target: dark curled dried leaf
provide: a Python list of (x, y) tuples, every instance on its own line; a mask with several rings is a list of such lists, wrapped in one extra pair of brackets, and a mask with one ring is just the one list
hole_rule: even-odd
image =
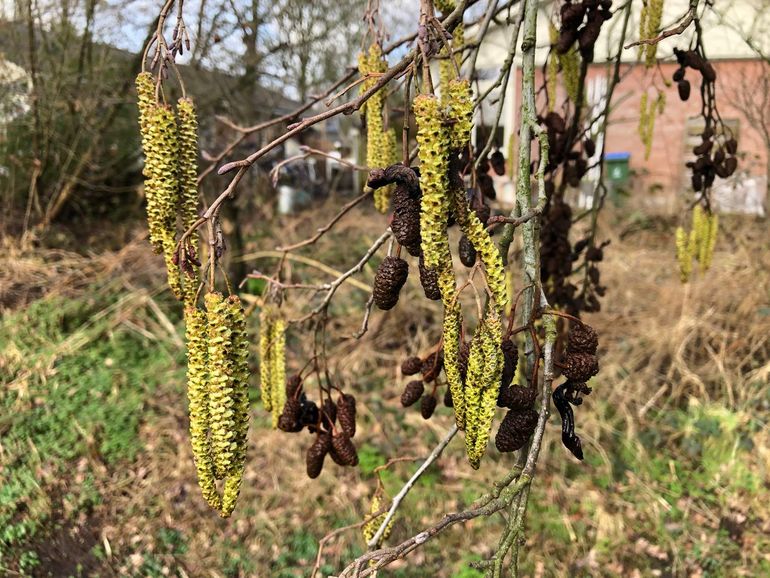
[(376, 189), (391, 184), (396, 183), (403, 184), (411, 192), (416, 193), (419, 189), (419, 181), (418, 176), (412, 168), (404, 166), (402, 163), (397, 163), (386, 168), (377, 168), (370, 171), (367, 180), (367, 186), (372, 189)]
[(567, 396), (567, 391), (569, 387), (568, 382), (557, 387), (554, 391), (552, 397), (555, 406), (560, 413), (562, 424), (562, 440), (563, 444), (577, 459), (582, 460), (583, 456), (582, 445), (580, 439), (575, 433), (574, 414)]

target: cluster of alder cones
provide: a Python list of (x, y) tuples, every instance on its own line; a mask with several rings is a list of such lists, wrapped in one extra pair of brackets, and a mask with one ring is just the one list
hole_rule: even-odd
[(577, 459), (583, 459), (582, 445), (580, 439), (575, 433), (574, 416), (571, 405), (582, 405), (582, 395), (591, 394), (591, 389), (585, 384), (589, 379), (597, 374), (599, 370), (598, 358), (596, 354), (598, 346), (598, 335), (592, 327), (579, 321), (575, 321), (568, 335), (566, 351), (558, 365), (567, 380), (553, 391), (553, 402), (560, 414), (562, 422), (562, 441), (565, 446)]
[(308, 398), (304, 390), (302, 377), (298, 374), (288, 377), (286, 384), (286, 402), (278, 421), (278, 428), (286, 432), (296, 433), (306, 429), (316, 437), (306, 452), (306, 463), (307, 475), (311, 478), (317, 478), (323, 470), (323, 466), (327, 453), (339, 466), (356, 466), (358, 462), (358, 453), (352, 440), (356, 432), (356, 401), (352, 395), (340, 392), (335, 403), (330, 396), (324, 400), (321, 406)]
[(566, 54), (577, 40), (581, 55), (585, 61), (593, 61), (594, 46), (599, 36), (602, 24), (612, 17), (611, 8), (612, 0), (585, 0), (575, 3), (568, 0), (561, 6), (561, 26), (556, 47), (560, 54)]

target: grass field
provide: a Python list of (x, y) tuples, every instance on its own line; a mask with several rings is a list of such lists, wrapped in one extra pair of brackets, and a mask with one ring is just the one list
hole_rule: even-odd
[[(421, 297), (416, 279), (411, 279), (396, 310), (373, 313), (370, 330), (360, 343), (349, 338), (360, 326), (367, 293), (356, 287), (342, 289), (332, 312), (333, 374), (355, 394), (360, 404), (359, 468), (343, 470), (328, 463), (320, 479), (308, 480), (303, 471), (309, 436), (271, 431), (254, 383), (250, 446), (243, 492), (234, 516), (225, 522), (206, 508), (197, 488), (187, 435), (183, 334), (179, 309), (164, 289), (160, 262), (140, 238), (119, 251), (86, 256), (5, 243), (0, 285), (4, 308), (0, 338), (0, 572), (10, 576), (307, 577), (315, 561), (319, 539), (332, 530), (364, 519), (375, 484), (374, 468), (397, 456), (424, 457), (452, 424), (450, 411), (443, 407), (426, 423), (415, 409), (403, 410), (397, 400), (404, 382), (396, 367), (405, 354), (425, 350), (436, 337), (439, 308)], [(526, 576), (606, 576), (721, 577), (770, 575), (770, 246), (766, 223), (726, 217), (712, 268), (682, 287), (675, 266), (672, 223), (619, 214), (606, 216), (602, 231), (611, 241), (600, 269), (608, 290), (601, 312), (585, 317), (599, 331), (601, 372), (593, 381), (594, 392), (575, 413), (587, 459), (578, 463), (560, 446), (558, 420), (551, 419), (530, 502), (522, 566)], [(409, 495), (396, 520), (390, 544), (409, 537), (446, 513), (468, 505), (511, 466), (515, 458), (490, 451), (478, 473), (468, 467), (458, 438)], [(494, 551), (504, 520), (496, 516), (456, 527), (379, 576), (472, 578), (482, 575), (470, 564)], [(337, 233), (303, 254), (340, 269), (350, 267), (383, 225), (379, 216), (343, 220)], [(351, 530), (328, 542), (322, 558), (321, 574), (333, 574), (365, 550), (359, 531)], [(281, 241), (302, 239), (332, 209), (325, 207), (312, 218), (295, 218), (281, 225)], [(382, 475), (387, 492), (395, 493), (418, 465), (417, 460), (397, 463)], [(289, 368), (300, 368), (310, 354), (309, 334), (291, 333)], [(248, 252), (271, 251), (277, 243), (266, 237), (252, 239)], [(301, 263), (290, 263), (293, 279), (319, 274)], [(273, 260), (251, 258), (248, 265), (268, 270)], [(373, 272), (368, 267), (358, 279), (370, 284)], [(305, 304), (299, 297), (286, 307), (297, 310)]]

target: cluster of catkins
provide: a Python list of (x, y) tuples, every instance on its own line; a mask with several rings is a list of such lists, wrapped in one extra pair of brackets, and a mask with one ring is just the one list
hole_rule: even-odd
[(679, 264), (681, 281), (685, 284), (689, 279), (692, 271), (693, 259), (699, 261), (701, 272), (705, 272), (710, 267), (716, 242), (718, 230), (718, 215), (705, 211), (700, 205), (696, 205), (693, 210), (692, 219), (692, 225), (689, 235), (681, 226), (676, 229), (676, 243), (677, 257)]
[[(395, 131), (392, 127), (386, 131), (383, 122), (383, 109), (385, 101), (385, 89), (380, 89), (368, 99), (362, 110), (366, 118), (367, 141), (366, 162), (369, 167), (385, 167), (397, 161), (398, 151)], [(362, 76), (381, 74), (387, 70), (387, 64), (384, 58), (379, 44), (373, 43), (367, 53), (359, 54), (359, 71)], [(374, 191), (374, 206), (382, 213), (386, 213), (392, 190), (392, 186), (385, 186)], [(365, 92), (371, 89), (377, 82), (377, 76), (371, 76), (364, 81), (361, 86), (361, 91)]]
[(555, 406), (560, 413), (562, 424), (562, 441), (565, 446), (577, 459), (583, 459), (583, 453), (580, 439), (575, 433), (574, 414), (571, 406), (582, 404), (582, 395), (590, 394), (591, 390), (586, 384), (589, 379), (597, 374), (599, 370), (598, 360), (596, 354), (598, 346), (598, 336), (594, 329), (580, 321), (575, 321), (569, 333), (565, 353), (558, 365), (561, 369), (566, 381), (554, 390), (552, 397)]
[(194, 224), (198, 217), (197, 159), (198, 155), (197, 119), (192, 101), (187, 98), (178, 99), (176, 114), (170, 105), (158, 103), (155, 97), (156, 88), (153, 76), (146, 71), (136, 77), (140, 129), (145, 160), (143, 172), (145, 179), (145, 190), (150, 241), (155, 251), (164, 255), (168, 276), (168, 283), (174, 295), (188, 306), (194, 304), (198, 287), (197, 268), (201, 266), (197, 259), (195, 247), (189, 242), (180, 257), (176, 250), (178, 238), (177, 230), (178, 224), (184, 232)]
[[(470, 463), (477, 468), (485, 451), (491, 428), (503, 365), (501, 317), (509, 301), (502, 261), (497, 247), (486, 228), (489, 212), (485, 214), (481, 204), (470, 205), (459, 173), (460, 153), (468, 144), (472, 125), (473, 103), (469, 81), (456, 78), (449, 81), (440, 98), (429, 94), (415, 96), (413, 107), (417, 128), (419, 172), (400, 165), (371, 171), (367, 185), (373, 189), (393, 183), (398, 184), (393, 199), (394, 212), (392, 230), (397, 240), (411, 254), (419, 257), (420, 278), (427, 298), (443, 301), (444, 309), (443, 332), (443, 365), (458, 426), (466, 432), (466, 449)], [(460, 225), (463, 235), (463, 262), (472, 264), (480, 259), (491, 296), (471, 342), (468, 357), (467, 379), (462, 379), (460, 367), (462, 312), (458, 297), (447, 228), (453, 221)], [(374, 304), (383, 309), (393, 308), (398, 300), (398, 294), (408, 275), (408, 264), (399, 256), (388, 256), (380, 265), (375, 277), (373, 294)], [(423, 403), (425, 416), (432, 414), (435, 407), (435, 392)], [(416, 385), (412, 385), (404, 400), (414, 397), (413, 403), (423, 395)], [(437, 374), (442, 368), (436, 361), (433, 365)]]
[(603, 23), (612, 17), (611, 9), (612, 0), (584, 0), (574, 3), (568, 0), (560, 7), (561, 25), (556, 46), (557, 52), (562, 55), (568, 53), (577, 39), (580, 54), (585, 61), (589, 62), (593, 60), (594, 52), (594, 46), (599, 36)]
[(308, 398), (304, 390), (302, 376), (298, 374), (289, 377), (285, 385), (285, 403), (276, 426), (283, 431), (293, 433), (301, 432), (305, 428), (316, 437), (306, 452), (306, 470), (309, 477), (315, 479), (322, 471), (325, 458), (328, 453), (336, 464), (343, 466), (354, 466), (358, 464), (358, 454), (352, 440), (356, 432), (356, 400), (351, 394), (340, 393), (335, 404), (329, 396), (320, 406)]
[[(245, 328), (244, 310), (237, 296), (232, 295), (225, 300), (221, 293), (211, 292), (204, 297), (205, 311), (191, 306), (185, 309), (188, 368), (187, 379), (191, 441), (199, 485), (206, 502), (224, 517), (229, 517), (233, 511), (240, 489), (244, 468), (249, 421), (248, 370), (248, 339)], [(216, 480), (224, 480), (222, 495), (218, 492)]]

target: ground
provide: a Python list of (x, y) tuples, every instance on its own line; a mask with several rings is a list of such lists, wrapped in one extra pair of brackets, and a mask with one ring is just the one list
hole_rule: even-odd
[[(425, 422), (415, 408), (403, 410), (397, 400), (404, 382), (396, 367), (405, 355), (425, 350), (436, 337), (437, 305), (422, 298), (414, 274), (394, 311), (373, 313), (370, 331), (360, 344), (350, 337), (360, 326), (366, 293), (357, 287), (342, 289), (330, 333), (335, 337), (333, 374), (357, 396), (361, 418), (357, 438), (361, 467), (344, 470), (328, 462), (320, 479), (310, 481), (303, 472), (309, 436), (272, 431), (254, 382), (249, 454), (243, 492), (233, 518), (224, 521), (206, 508), (197, 488), (187, 435), (183, 335), (179, 309), (163, 286), (162, 265), (138, 231), (121, 250), (82, 255), (5, 241), (0, 276), (3, 313), (0, 335), (0, 372), (5, 386), (0, 394), (0, 574), (12, 576), (100, 576), (281, 577), (310, 576), (320, 538), (332, 530), (363, 520), (375, 487), (374, 468), (395, 456), (424, 457), (452, 424), (450, 411), (441, 406), (432, 420)], [(604, 217), (601, 235), (612, 240), (600, 269), (608, 288), (601, 312), (585, 317), (599, 331), (601, 372), (592, 382), (594, 392), (575, 413), (587, 458), (581, 464), (560, 445), (558, 420), (551, 418), (531, 498), (521, 567), (526, 576), (770, 576), (770, 428), (766, 427), (770, 398), (770, 243), (765, 222), (725, 217), (712, 268), (683, 287), (676, 272), (672, 222), (618, 210)], [(407, 538), (446, 513), (467, 506), (509, 468), (515, 458), (489, 450), (479, 472), (469, 469), (459, 437), (412, 491), (398, 515), (389, 544)], [(497, 516), (458, 526), (382, 572), (380, 576), (473, 578), (481, 575), (471, 563), (493, 552), (503, 520)], [(368, 210), (343, 220), (339, 232), (302, 253), (337, 268), (349, 267), (384, 225), (383, 218)], [(359, 530), (352, 529), (329, 541), (323, 553), (319, 575), (334, 574), (365, 549)], [(311, 215), (286, 219), (279, 227), (281, 241), (303, 239), (333, 208), (326, 205)], [(293, 332), (289, 339), (289, 368), (300, 368), (310, 354), (309, 334)], [(396, 463), (382, 477), (391, 496), (416, 468), (417, 461)], [(250, 240), (249, 253), (271, 251), (277, 243), (268, 235)], [(295, 279), (319, 278), (312, 266), (295, 261), (290, 265)], [(248, 257), (249, 268), (271, 269), (267, 254)], [(285, 306), (297, 311), (305, 302), (298, 296)], [(370, 284), (373, 270), (367, 269), (358, 279)]]

